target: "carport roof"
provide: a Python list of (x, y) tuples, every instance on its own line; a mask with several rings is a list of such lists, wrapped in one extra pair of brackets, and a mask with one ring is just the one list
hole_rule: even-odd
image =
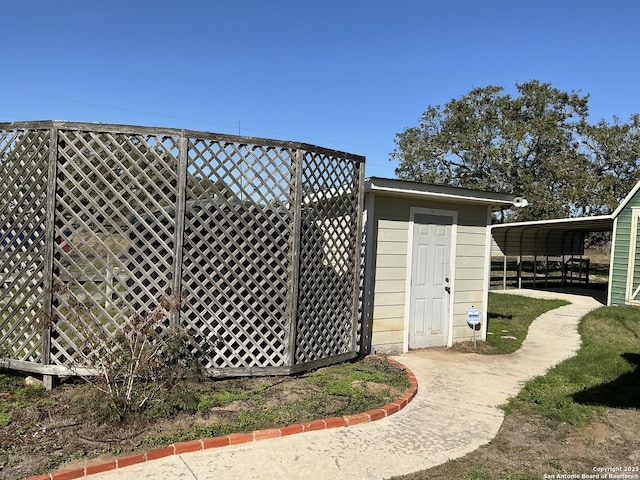
[(495, 225), (492, 226), (492, 235), (495, 243), (499, 246), (502, 253), (508, 256), (527, 255), (573, 255), (582, 253), (584, 236), (589, 233), (613, 231), (614, 215), (548, 220)]
[(618, 206), (612, 214), (599, 216), (546, 220), (495, 225), (491, 227), (494, 244), (499, 246), (503, 254), (510, 256), (525, 255), (573, 255), (581, 253), (584, 247), (584, 236), (588, 233), (613, 231), (615, 219), (624, 209), (640, 190), (640, 183), (639, 181)]

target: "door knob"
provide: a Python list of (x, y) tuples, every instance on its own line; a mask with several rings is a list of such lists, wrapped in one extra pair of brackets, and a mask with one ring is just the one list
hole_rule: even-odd
[(446, 292), (449, 293), (451, 292), (451, 290), (449, 286), (446, 286), (445, 289)]

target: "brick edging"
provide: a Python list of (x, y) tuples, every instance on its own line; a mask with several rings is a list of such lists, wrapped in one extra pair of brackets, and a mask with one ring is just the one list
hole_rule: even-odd
[[(99, 463), (90, 464), (86, 466), (69, 470), (60, 470), (41, 475), (29, 477), (25, 480), (73, 480), (89, 475), (100, 473), (173, 455), (251, 442), (280, 437), (312, 431), (350, 426), (375, 421), (389, 416), (403, 409), (415, 396), (418, 390), (417, 380), (413, 372), (404, 365), (393, 359), (386, 357), (388, 363), (402, 369), (406, 372), (410, 385), (407, 393), (390, 403), (382, 407), (358, 414), (317, 420), (299, 424), (295, 424), (280, 428), (260, 430), (249, 433), (235, 433), (224, 436), (194, 440), (176, 443), (169, 446), (140, 453), (127, 455)], [(379, 355), (369, 355), (370, 358), (384, 358)]]

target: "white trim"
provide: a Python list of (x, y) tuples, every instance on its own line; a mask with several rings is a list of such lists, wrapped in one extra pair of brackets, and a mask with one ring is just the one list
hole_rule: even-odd
[(630, 241), (628, 254), (629, 256), (627, 262), (628, 266), (627, 271), (627, 278), (625, 296), (625, 303), (631, 303), (636, 301), (632, 300), (634, 296), (633, 291), (633, 279), (635, 271), (635, 260), (637, 244), (638, 218), (640, 211), (640, 207), (631, 207), (631, 222)]
[(490, 207), (487, 210), (486, 239), (485, 262), (485, 273), (483, 285), (483, 305), (484, 307), (481, 312), (482, 317), (480, 335), (482, 341), (486, 341), (487, 337), (488, 315), (488, 295), (490, 286), (491, 276), (492, 249), (493, 245), (493, 238), (491, 230), (491, 218), (492, 212)]
[(513, 206), (513, 201), (504, 201), (488, 198), (481, 198), (465, 195), (455, 194), (457, 195), (435, 192), (425, 192), (418, 190), (414, 190), (403, 188), (379, 187), (380, 186), (371, 185), (370, 190), (379, 193), (384, 193), (396, 196), (413, 196), (426, 197), (431, 199), (447, 201), (461, 201), (469, 203), (480, 203), (489, 204), (495, 206)]
[(640, 182), (638, 182), (632, 189), (618, 206), (612, 214), (611, 213), (612, 218), (616, 218), (624, 209), (631, 200), (636, 194), (640, 188)]
[(614, 220), (612, 234), (611, 246), (609, 266), (609, 273), (607, 293), (607, 306), (611, 306), (612, 297), (613, 274), (615, 254), (616, 238), (618, 218), (616, 217)]
[(447, 347), (453, 346), (453, 329), (454, 309), (456, 252), (457, 238), (457, 231), (458, 211), (446, 210), (418, 207), (410, 207), (407, 249), (406, 279), (405, 288), (404, 326), (403, 337), (403, 352), (408, 352), (409, 348), (410, 315), (411, 303), (411, 283), (413, 248), (413, 241), (415, 217), (416, 214), (434, 215), (448, 217), (452, 218), (450, 254), (450, 280), (449, 284), (452, 292), (449, 296), (448, 323)]
[(587, 223), (591, 223), (595, 221), (605, 221), (614, 219), (614, 215), (599, 215), (601, 216), (578, 217), (553, 219), (522, 222), (507, 223), (492, 225), (491, 228), (496, 230), (507, 229), (515, 227), (542, 226), (558, 224), (569, 224), (586, 222)]

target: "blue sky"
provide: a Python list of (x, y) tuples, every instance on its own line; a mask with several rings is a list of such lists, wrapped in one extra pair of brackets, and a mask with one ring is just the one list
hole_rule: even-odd
[(0, 12), (0, 122), (54, 119), (174, 127), (305, 142), (367, 156), (367, 176), (394, 177), (395, 164), (389, 160), (396, 133), (416, 124), (428, 105), (441, 105), (477, 87), (500, 85), (513, 94), (516, 83), (536, 79), (563, 90), (590, 94), (591, 120), (612, 120), (615, 114), (625, 122), (631, 114), (640, 113), (640, 28), (640, 3), (631, 0), (598, 2), (579, 0), (498, 1), (356, 0), (295, 1), (241, 0), (122, 1), (34, 0), (27, 2), (3, 2)]

